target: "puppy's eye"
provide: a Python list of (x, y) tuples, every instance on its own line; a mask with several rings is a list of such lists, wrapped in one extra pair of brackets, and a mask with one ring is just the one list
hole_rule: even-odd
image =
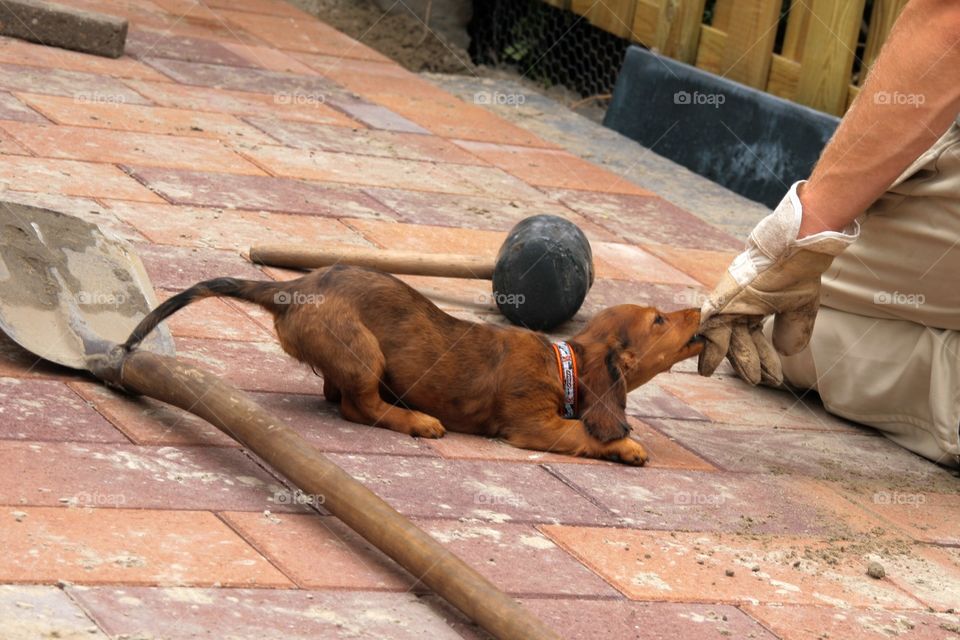
[(658, 325), (660, 324), (664, 324), (665, 320), (663, 316), (658, 314), (655, 318), (653, 322)]

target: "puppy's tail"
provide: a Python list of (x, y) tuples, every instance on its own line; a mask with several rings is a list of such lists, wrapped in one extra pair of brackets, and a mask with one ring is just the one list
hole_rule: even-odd
[(200, 282), (163, 302), (142, 319), (122, 346), (127, 352), (135, 349), (142, 341), (158, 324), (184, 307), (196, 301), (210, 297), (231, 297), (255, 303), (271, 311), (276, 310), (284, 300), (278, 300), (283, 294), (284, 286), (290, 284), (265, 281), (255, 281), (223, 277)]

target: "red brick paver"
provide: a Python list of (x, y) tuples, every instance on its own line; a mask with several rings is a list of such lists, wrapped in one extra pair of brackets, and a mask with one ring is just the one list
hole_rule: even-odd
[(162, 106), (224, 114), (258, 116), (337, 125), (343, 127), (356, 127), (360, 124), (340, 112), (317, 101), (305, 106), (302, 101), (280, 100), (277, 96), (264, 93), (180, 85), (168, 82), (127, 81), (126, 85), (157, 104)]
[(260, 169), (226, 147), (218, 140), (208, 140), (191, 137), (93, 129), (86, 127), (52, 126), (11, 122), (0, 124), (5, 130), (38, 156), (95, 162), (125, 163), (174, 168), (191, 168), (201, 163), (216, 171), (249, 175), (264, 175)]
[(220, 249), (248, 253), (251, 246), (264, 243), (311, 244), (323, 245), (336, 244), (353, 244), (369, 246), (360, 234), (334, 218), (319, 218), (264, 211), (227, 211), (223, 208), (209, 208), (178, 206), (163, 204), (152, 205), (103, 199), (111, 214), (137, 230), (146, 238), (159, 244)]
[(887, 580), (876, 581), (866, 575), (866, 559), (849, 554), (834, 560), (832, 543), (813, 538), (786, 536), (774, 537), (716, 534), (545, 526), (542, 530), (612, 582), (630, 599), (737, 603), (828, 604), (842, 607), (879, 605), (899, 609), (923, 608), (918, 601)]
[(237, 446), (234, 441), (217, 430), (214, 426), (187, 412), (152, 399), (132, 396), (106, 388), (99, 383), (75, 381), (68, 383), (69, 387), (95, 407), (97, 411), (132, 442), (139, 445), (156, 446), (204, 445)]
[(472, 141), (456, 141), (461, 147), (499, 167), (523, 179), (530, 184), (550, 188), (562, 188), (615, 193), (623, 193), (643, 196), (652, 194), (621, 177), (564, 151), (504, 145)]
[(126, 439), (64, 383), (54, 380), (23, 379), (14, 377), (0, 377), (0, 396), (5, 398), (0, 425), (0, 438), (6, 440), (102, 442), (127, 443)]
[(257, 143), (270, 142), (271, 138), (234, 116), (207, 112), (160, 107), (136, 105), (96, 103), (80, 103), (70, 98), (19, 93), (18, 97), (31, 107), (58, 124), (127, 131), (219, 139), (233, 139), (239, 142)]
[(387, 208), (360, 190), (347, 188), (340, 185), (304, 181), (296, 179), (172, 169), (134, 166), (125, 168), (133, 176), (171, 203), (225, 208), (273, 211), (283, 213), (308, 214), (335, 217), (370, 217), (380, 219), (390, 219), (394, 217)]
[(960, 497), (956, 494), (947, 494), (907, 490), (898, 483), (892, 483), (891, 487), (874, 492), (871, 496), (850, 495), (854, 501), (905, 531), (918, 541), (960, 547), (960, 522), (952, 516), (960, 509)]
[(956, 635), (960, 621), (957, 616), (946, 614), (933, 614), (908, 610), (887, 611), (875, 609), (832, 609), (824, 606), (808, 605), (774, 605), (766, 606), (748, 605), (743, 609), (785, 640), (820, 640), (825, 637), (836, 638), (857, 638), (865, 640), (885, 640), (894, 637), (906, 640), (937, 640)]
[(103, 74), (105, 81), (107, 77), (155, 80), (165, 80), (163, 75), (137, 61), (127, 57), (114, 60), (36, 44), (8, 38), (4, 38), (0, 43), (0, 62), (33, 66), (51, 69)]
[(17, 507), (4, 509), (4, 526), (0, 528), (0, 541), (5, 552), (0, 559), (0, 581), (54, 584), (59, 580), (83, 584), (132, 584), (169, 586), (198, 585), (286, 587), (291, 585), (289, 580), (211, 513), (194, 511), (160, 511), (107, 508), (58, 508)]
[(310, 640), (361, 635), (374, 638), (457, 640), (461, 637), (449, 626), (443, 615), (412, 594), (360, 591), (311, 591), (288, 589), (237, 589), (115, 587), (69, 588), (70, 595), (113, 637), (160, 637), (170, 640), (190, 640), (207, 634), (214, 628), (219, 636), (239, 640), (259, 640), (276, 636), (292, 640)]
[(31, 192), (53, 192), (65, 195), (93, 197), (112, 197), (144, 202), (162, 202), (161, 198), (124, 173), (121, 169), (113, 165), (46, 158), (3, 156), (4, 171), (0, 178), (0, 185), (7, 189)]
[(726, 640), (730, 638), (743, 638), (751, 640), (772, 640), (775, 636), (737, 608), (728, 605), (687, 603), (586, 600), (540, 600), (524, 599), (523, 603), (546, 622), (562, 632), (566, 640), (593, 640), (597, 638), (648, 638), (652, 639), (685, 638), (700, 640)]
[[(115, 443), (43, 442), (0, 441), (0, 477), (4, 478), (0, 503), (11, 505), (149, 508), (262, 510), (295, 508), (278, 501), (277, 494), (283, 490), (278, 482), (235, 448), (227, 447), (208, 448), (139, 446)], [(57, 460), (57, 465), (44, 465), (46, 459)]]

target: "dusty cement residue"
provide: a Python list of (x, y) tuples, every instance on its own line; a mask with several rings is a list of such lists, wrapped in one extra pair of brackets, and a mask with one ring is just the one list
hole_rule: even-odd
[(123, 247), (102, 235), (98, 227), (80, 219), (50, 210), (16, 203), (0, 202), (0, 298), (3, 302), (51, 309), (59, 304), (58, 292), (60, 288), (53, 271), (60, 275), (70, 294), (81, 304), (95, 310), (103, 306), (130, 316), (148, 307), (128, 268), (123, 268), (128, 256)]
[(81, 333), (115, 342), (122, 342), (136, 323), (156, 302), (145, 271), (139, 260), (125, 244), (103, 234), (97, 226), (72, 216), (29, 205), (0, 201), (0, 327), (25, 348), (52, 361), (78, 368), (86, 368)]

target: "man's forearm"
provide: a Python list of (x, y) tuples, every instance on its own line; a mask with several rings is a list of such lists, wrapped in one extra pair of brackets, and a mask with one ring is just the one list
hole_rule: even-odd
[(912, 0), (903, 11), (873, 67), (861, 92), (824, 151), (809, 180), (799, 192), (804, 211), (798, 238), (827, 230), (841, 230), (867, 209), (911, 163), (943, 134), (960, 111), (960, 3), (950, 0)]

